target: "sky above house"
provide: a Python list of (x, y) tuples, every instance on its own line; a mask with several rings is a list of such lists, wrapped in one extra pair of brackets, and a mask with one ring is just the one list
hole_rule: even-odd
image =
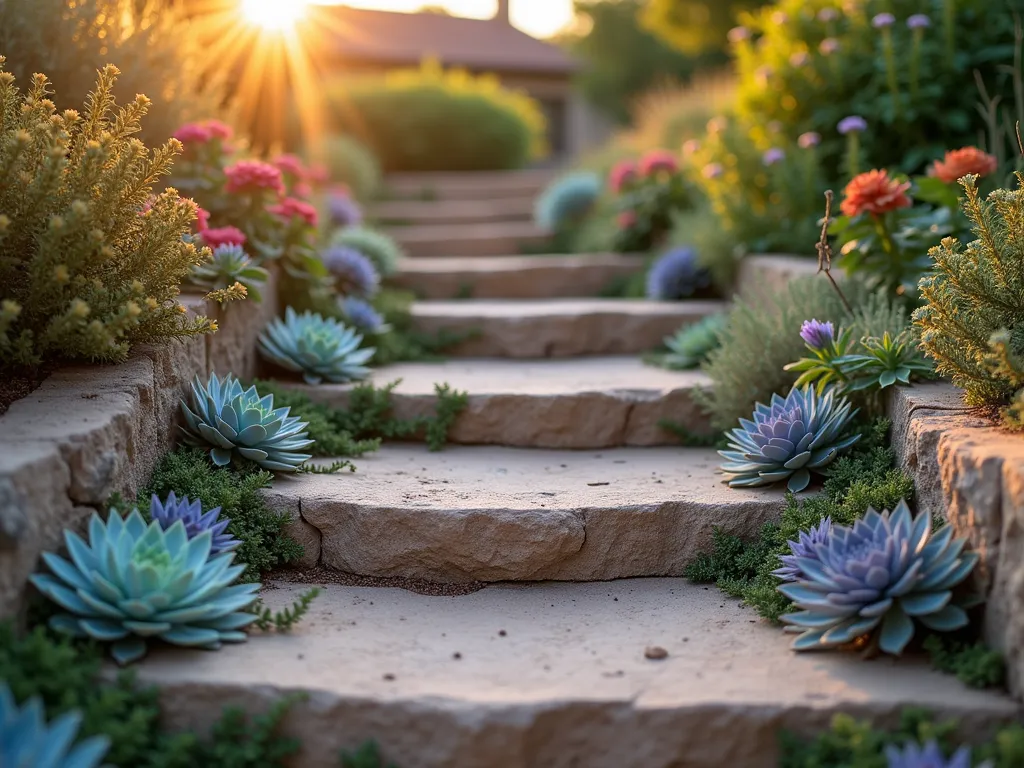
[[(510, 11), (512, 22), (515, 26), (536, 37), (548, 37), (556, 33), (572, 21), (572, 0), (511, 0)], [(476, 18), (491, 18), (496, 12), (497, 0), (315, 0), (322, 4), (342, 4), (355, 7), (394, 11), (417, 11), (426, 5), (444, 8), (454, 15)]]

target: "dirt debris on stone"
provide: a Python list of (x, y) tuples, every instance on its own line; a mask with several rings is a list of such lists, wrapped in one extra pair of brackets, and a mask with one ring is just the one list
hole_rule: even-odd
[(267, 581), (272, 588), (273, 581), (317, 585), (335, 584), (343, 586), (387, 588), (398, 588), (422, 595), (444, 597), (460, 597), (475, 593), (485, 588), (487, 584), (482, 582), (448, 583), (433, 582), (428, 580), (391, 577), (366, 577), (319, 566), (311, 569), (285, 569), (274, 572)]

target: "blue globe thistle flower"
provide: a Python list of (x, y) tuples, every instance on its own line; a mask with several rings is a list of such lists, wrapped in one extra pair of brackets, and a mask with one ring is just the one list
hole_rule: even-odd
[(328, 200), (328, 211), (332, 224), (338, 227), (351, 227), (360, 225), (363, 220), (363, 210), (356, 200), (347, 195), (332, 192)]
[(667, 301), (685, 298), (710, 285), (710, 273), (703, 267), (699, 265), (696, 252), (690, 247), (678, 247), (665, 252), (651, 266), (647, 275), (646, 292), (649, 299)]
[(219, 519), (221, 508), (216, 506), (204, 514), (202, 510), (202, 501), (197, 497), (193, 502), (187, 497), (183, 497), (179, 500), (173, 491), (168, 496), (165, 502), (161, 502), (158, 496), (152, 495), (150, 513), (152, 519), (160, 524), (161, 528), (167, 532), (175, 522), (181, 520), (185, 526), (187, 537), (191, 539), (208, 530), (212, 536), (210, 552), (211, 556), (234, 550), (242, 543), (225, 531), (231, 521), (227, 518)]
[[(887, 768), (971, 768), (971, 750), (967, 747), (961, 747), (947, 760), (943, 754), (936, 740), (932, 739), (922, 747), (912, 742), (906, 744), (902, 750), (893, 744), (886, 747), (885, 754), (887, 761)], [(992, 763), (987, 761), (976, 768), (993, 768)]]
[(321, 253), (321, 259), (330, 274), (334, 277), (337, 290), (341, 295), (354, 295), (369, 299), (379, 291), (380, 276), (371, 260), (355, 249), (344, 246), (332, 246)]
[(364, 334), (372, 335), (385, 332), (390, 329), (386, 324), (384, 318), (369, 302), (357, 297), (342, 297), (338, 303), (340, 309), (348, 323)]
[(798, 561), (802, 558), (818, 560), (816, 549), (817, 545), (826, 543), (832, 531), (832, 522), (830, 517), (826, 516), (816, 526), (812, 526), (809, 530), (799, 532), (797, 540), (788, 542), (791, 551), (791, 555), (781, 555), (780, 560), (784, 565), (772, 573), (784, 581), (796, 581), (804, 575)]

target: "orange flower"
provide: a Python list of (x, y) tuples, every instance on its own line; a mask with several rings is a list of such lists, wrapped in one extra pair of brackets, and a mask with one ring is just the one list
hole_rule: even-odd
[(954, 183), (964, 176), (970, 174), (984, 176), (993, 173), (998, 167), (997, 158), (975, 147), (965, 147), (957, 150), (948, 151), (942, 161), (935, 161), (928, 171), (928, 175), (935, 177), (946, 183)]
[(905, 194), (910, 187), (910, 182), (900, 182), (890, 178), (886, 170), (874, 170), (857, 175), (851, 180), (844, 190), (844, 199), (841, 205), (842, 214), (852, 217), (864, 212), (868, 212), (874, 215), (882, 214), (894, 210), (911, 206), (913, 201)]

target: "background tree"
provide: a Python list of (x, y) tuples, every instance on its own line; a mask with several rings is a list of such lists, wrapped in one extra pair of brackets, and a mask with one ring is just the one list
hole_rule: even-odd
[(643, 28), (678, 50), (688, 55), (709, 54), (722, 54), (726, 47), (726, 37), (728, 30), (736, 25), (736, 17), (739, 12), (754, 9), (764, 4), (764, 0), (648, 0), (643, 6), (640, 13), (640, 23)]

